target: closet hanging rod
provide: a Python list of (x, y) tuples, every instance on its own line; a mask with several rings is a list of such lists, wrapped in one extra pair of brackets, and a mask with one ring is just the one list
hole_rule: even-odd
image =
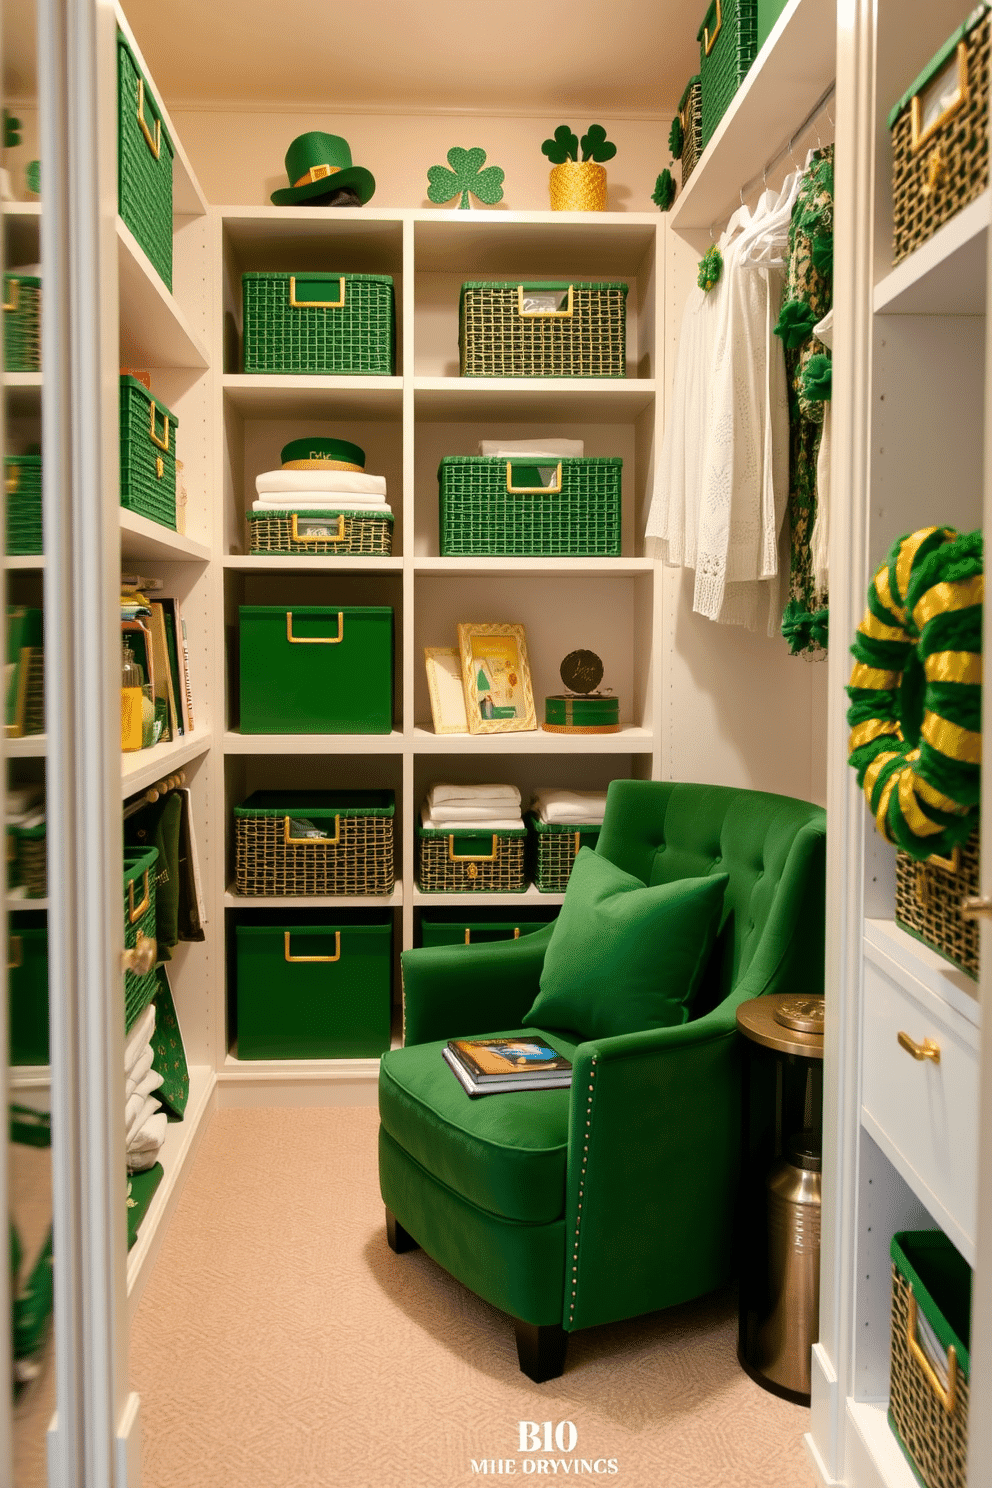
[(796, 142), (814, 121), (834, 95), (836, 87), (835, 83), (831, 83), (792, 133), (788, 140), (765, 164), (764, 168), (741, 187), (740, 193), (742, 202), (752, 188), (764, 183), (770, 170), (792, 151)]
[(186, 784), (186, 771), (180, 771), (167, 777), (144, 790), (136, 797), (126, 801), (123, 810), (123, 818), (126, 819), (146, 806), (155, 802), (163, 795)]

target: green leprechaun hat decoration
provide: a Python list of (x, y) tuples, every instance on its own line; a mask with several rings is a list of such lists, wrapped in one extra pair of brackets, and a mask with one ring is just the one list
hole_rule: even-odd
[(375, 190), (375, 179), (366, 168), (353, 166), (350, 147), (342, 137), (317, 131), (310, 131), (294, 139), (286, 153), (285, 164), (290, 185), (271, 194), (271, 201), (278, 205), (292, 205), (310, 202), (348, 188), (355, 192), (363, 205), (371, 198)]

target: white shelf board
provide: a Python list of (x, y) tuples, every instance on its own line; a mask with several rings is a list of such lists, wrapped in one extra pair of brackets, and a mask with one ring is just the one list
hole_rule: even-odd
[(532, 882), (523, 893), (475, 892), (464, 893), (424, 892), (415, 886), (412, 901), (415, 907), (458, 907), (469, 913), (471, 906), (504, 907), (508, 909), (559, 906), (564, 903), (564, 894), (540, 892)]
[(293, 271), (354, 272), (401, 274), (403, 266), (403, 222), (407, 212), (365, 206), (361, 211), (327, 212), (307, 206), (289, 207), (267, 206), (249, 207), (233, 205), (214, 209), (222, 218), (224, 235), (242, 271), (263, 271), (277, 267)]
[(208, 206), (179, 135), (164, 105), (152, 73), (147, 64), (135, 39), (134, 34), (119, 4), (115, 4), (114, 11), (117, 27), (124, 35), (136, 61), (151, 87), (156, 106), (160, 113), (163, 126), (168, 132), (173, 148), (173, 216), (201, 216), (207, 214)]
[(207, 752), (212, 742), (211, 730), (196, 730), (191, 734), (174, 742), (161, 743), (138, 751), (122, 754), (122, 794), (125, 798), (151, 786), (157, 781)]
[(19, 737), (8, 737), (5, 741), (7, 758), (43, 757), (47, 756), (47, 733), (41, 733)]
[(975, 1266), (975, 1236), (964, 1231), (956, 1217), (937, 1196), (903, 1151), (892, 1141), (887, 1131), (880, 1125), (866, 1108), (861, 1106), (861, 1126), (888, 1160), (932, 1218), (935, 1224), (943, 1231), (971, 1267)]
[(403, 748), (403, 733), (397, 729), (386, 735), (358, 734), (243, 734), (237, 730), (228, 730), (224, 736), (224, 751), (230, 755), (345, 755), (394, 754), (401, 753)]
[(403, 891), (402, 880), (396, 879), (392, 894), (386, 895), (342, 895), (332, 896), (310, 895), (244, 895), (237, 893), (233, 883), (228, 886), (224, 896), (225, 907), (245, 909), (318, 908), (375, 908), (386, 909), (400, 907), (403, 902)]
[(8, 571), (43, 571), (46, 565), (44, 555), (7, 555), (4, 559), (4, 568)]
[(635, 575), (654, 572), (654, 559), (643, 557), (511, 557), (423, 557), (414, 559), (414, 572), (419, 573), (457, 576), (478, 574), (537, 575), (593, 575), (598, 576)]
[(874, 288), (874, 309), (876, 313), (985, 315), (987, 274), (986, 267), (988, 227), (992, 218), (992, 190), (987, 190), (952, 218), (881, 280)]
[(200, 337), (189, 323), (181, 307), (167, 288), (126, 224), (117, 217), (120, 345), (121, 364), (139, 367), (172, 367), (206, 369), (209, 365), (209, 354)]
[(291, 374), (259, 374), (227, 373), (221, 378), (225, 400), (243, 415), (256, 419), (274, 419), (303, 417), (333, 419), (340, 421), (399, 421), (402, 416), (402, 395), (403, 379), (399, 377), (303, 376)]
[(210, 548), (140, 514), (120, 507), (121, 557), (172, 561), (191, 561), (207, 562), (211, 556)]
[[(919, 1488), (918, 1482), (887, 1420), (887, 1402), (861, 1402), (847, 1398), (847, 1417), (865, 1450), (869, 1465), (877, 1474), (877, 1488)], [(876, 1488), (875, 1484), (865, 1483), (858, 1477), (859, 1488)]]
[(541, 729), (526, 732), (485, 735), (456, 734), (436, 735), (429, 724), (414, 726), (412, 737), (415, 751), (422, 754), (549, 754), (560, 755), (576, 753), (589, 754), (621, 753), (626, 754), (650, 753), (654, 744), (653, 730), (638, 726), (625, 726), (617, 734), (583, 735), (549, 733)]
[(495, 378), (415, 377), (414, 384), (416, 417), (428, 422), (520, 422), (529, 420), (538, 422), (601, 423), (630, 422), (654, 405), (658, 383), (653, 379), (621, 378)]
[(13, 891), (8, 890), (6, 894), (6, 908), (9, 912), (42, 910), (47, 911), (50, 902), (47, 897), (32, 898), (15, 896)]
[(740, 203), (740, 192), (788, 142), (808, 112), (834, 79), (836, 62), (836, 0), (789, 0), (715, 131), (687, 183), (668, 215), (669, 225), (678, 235), (693, 238), (715, 226), (723, 226)]
[(865, 954), (889, 975), (895, 970), (923, 984), (932, 994), (951, 1007), (978, 1030), (981, 1022), (981, 1011), (978, 999), (978, 984), (946, 959), (888, 919), (866, 919), (865, 924)]
[(302, 553), (291, 555), (257, 554), (250, 555), (234, 554), (224, 555), (223, 568), (245, 572), (281, 571), (304, 572), (321, 571), (380, 573), (385, 572), (400, 572), (403, 568), (403, 559), (399, 557), (374, 557), (319, 555), (310, 556)]
[(213, 1069), (207, 1066), (191, 1066), (189, 1070), (189, 1094), (183, 1121), (169, 1123), (165, 1139), (157, 1160), (162, 1164), (164, 1174), (152, 1199), (127, 1260), (127, 1287), (129, 1316), (133, 1317), (143, 1286), (162, 1241), (167, 1223), (176, 1205), (197, 1146), (208, 1121), (216, 1078)]
[(661, 217), (657, 212), (538, 212), (431, 210), (416, 209), (409, 214), (414, 221), (415, 257), (421, 272), (426, 264), (431, 273), (460, 273), (469, 278), (501, 279), (516, 278), (601, 278), (613, 281), (634, 278), (655, 244)]

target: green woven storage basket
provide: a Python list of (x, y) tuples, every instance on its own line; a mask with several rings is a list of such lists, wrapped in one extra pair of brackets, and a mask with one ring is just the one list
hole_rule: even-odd
[(120, 461), (121, 505), (169, 528), (176, 530), (176, 417), (133, 376), (123, 374), (120, 378)]
[(392, 551), (394, 518), (387, 514), (371, 516), (356, 512), (329, 513), (302, 510), (289, 512), (265, 511), (247, 513), (250, 553), (296, 553), (313, 556), (389, 556)]
[[(312, 792), (258, 791), (234, 809), (235, 827), (236, 893), (255, 896), (377, 895), (390, 894), (394, 886), (394, 797), (392, 791)], [(319, 832), (320, 836), (306, 836), (307, 830)]]
[(3, 281), (4, 370), (10, 372), (28, 372), (41, 370), (41, 280), (36, 277), (5, 273)]
[[(621, 556), (621, 457), (564, 458), (551, 468), (489, 456), (445, 456), (439, 466), (440, 556)], [(551, 485), (543, 484), (539, 469), (551, 469)]]
[(445, 830), (418, 826), (418, 885), (423, 892), (524, 892), (526, 888), (526, 849), (527, 835), (525, 827), (483, 833), (463, 829)]
[(47, 894), (47, 845), (46, 822), (33, 827), (27, 828), (15, 825), (9, 828), (15, 842), (16, 865), (13, 881), (26, 887), (28, 898), (44, 898)]
[(891, 1240), (892, 1282), (889, 1423), (918, 1480), (928, 1488), (966, 1488), (970, 1360), (971, 1270), (949, 1241), (939, 1230), (896, 1233)]
[(41, 457), (36, 455), (19, 455), (4, 457), (6, 506), (6, 551), (8, 555), (40, 555), (43, 551), (42, 526), (42, 480)]
[(601, 831), (600, 826), (572, 826), (565, 824), (550, 824), (542, 822), (531, 812), (525, 818), (531, 836), (532, 850), (532, 873), (535, 886), (542, 893), (564, 893), (576, 857), (581, 847), (595, 848)]
[(690, 79), (679, 102), (678, 110), (683, 132), (683, 141), (681, 155), (681, 180), (684, 188), (703, 151), (702, 132), (701, 89), (701, 80), (698, 74)]
[(893, 260), (896, 264), (933, 235), (949, 219), (984, 192), (989, 182), (989, 113), (990, 13), (987, 4), (978, 7), (948, 40), (891, 111), (887, 121), (892, 134)]
[(118, 32), (118, 206), (121, 217), (170, 291), (172, 287), (173, 248), (173, 145), (161, 118), (161, 110), (131, 53), (127, 41)]
[(700, 43), (702, 147), (706, 147), (757, 55), (758, 21), (758, 0), (710, 0), (697, 39)]
[[(460, 371), (463, 376), (502, 377), (622, 377), (626, 375), (626, 299), (628, 287), (625, 283), (556, 281), (534, 282), (467, 282), (462, 285), (460, 304)], [(527, 294), (555, 294), (558, 309), (528, 310)]]
[(548, 911), (523, 909), (509, 920), (503, 911), (494, 911), (488, 917), (484, 911), (477, 911), (469, 918), (457, 911), (424, 912), (421, 916), (421, 944), (425, 946), (480, 944), (509, 939), (517, 939), (544, 928), (552, 922), (557, 910), (553, 906)]
[(394, 363), (394, 299), (392, 277), (378, 274), (301, 273), (251, 273), (242, 275), (244, 356), (244, 373), (316, 375), (392, 375)]
[[(156, 848), (140, 849), (125, 847), (123, 861), (123, 884), (124, 942), (125, 950), (132, 950), (144, 941), (156, 942), (156, 868), (159, 852)], [(153, 999), (158, 985), (155, 963), (157, 957), (153, 953), (151, 967), (143, 974), (130, 970), (125, 970), (125, 1030), (129, 1031), (140, 1015)]]

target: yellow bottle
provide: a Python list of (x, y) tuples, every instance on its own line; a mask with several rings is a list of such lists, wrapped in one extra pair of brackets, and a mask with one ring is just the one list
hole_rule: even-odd
[(124, 641), (122, 659), (121, 704), (121, 747), (123, 751), (134, 751), (142, 748), (142, 706), (144, 678), (141, 666), (136, 662), (129, 644)]

